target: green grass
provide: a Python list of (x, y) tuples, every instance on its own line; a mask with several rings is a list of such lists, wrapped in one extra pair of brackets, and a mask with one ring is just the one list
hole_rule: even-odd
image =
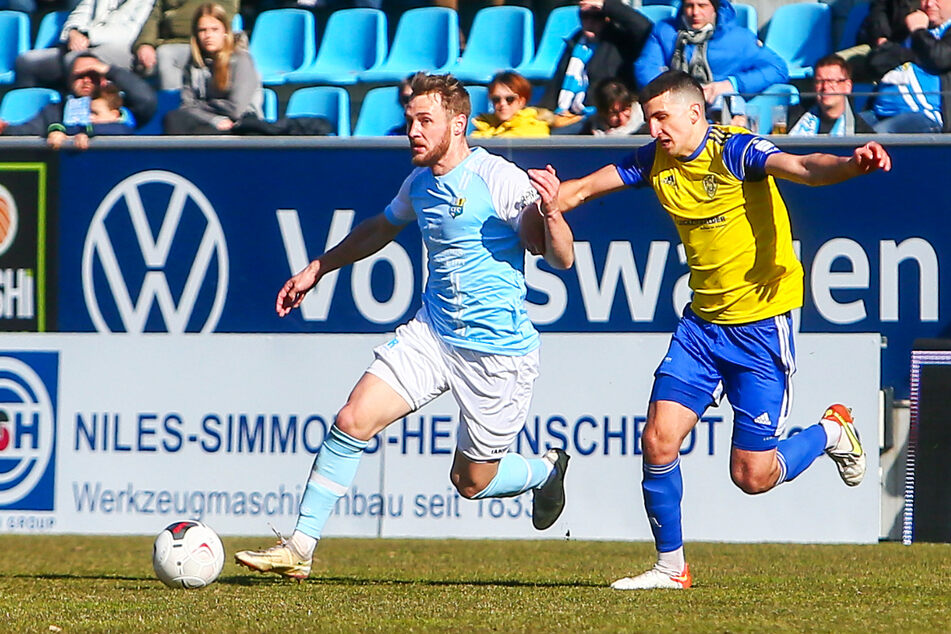
[[(171, 590), (155, 580), (150, 566), (151, 537), (0, 536), (0, 632), (49, 632), (52, 624), (66, 632), (293, 631), (725, 631), (951, 632), (951, 546), (930, 544), (853, 546), (690, 544), (687, 552), (696, 583), (691, 591), (614, 592), (606, 586), (612, 579), (645, 569), (652, 562), (652, 545), (641, 543), (556, 541), (466, 541), (325, 539), (319, 549), (320, 558), (309, 581), (299, 584), (250, 573), (228, 561), (218, 583), (198, 591)], [(226, 551), (265, 545), (263, 539), (225, 538)]]

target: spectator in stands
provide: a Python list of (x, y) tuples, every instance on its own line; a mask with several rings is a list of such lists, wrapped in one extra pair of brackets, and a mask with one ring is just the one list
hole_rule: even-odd
[[(412, 81), (416, 74), (414, 73), (400, 81), (398, 93), (398, 97), (400, 105), (404, 110), (412, 95)], [(387, 132), (387, 136), (402, 136), (406, 135), (406, 123), (400, 122)]]
[(597, 110), (595, 114), (585, 119), (579, 134), (600, 136), (605, 135), (627, 135), (637, 133), (642, 127), (644, 123), (643, 113), (637, 103), (635, 96), (624, 83), (616, 79), (607, 79), (599, 83), (594, 90), (594, 99)]
[(747, 27), (736, 22), (736, 10), (728, 0), (684, 0), (677, 16), (659, 22), (655, 25), (641, 55), (635, 64), (635, 74), (639, 85), (645, 85), (668, 69), (685, 71), (699, 81), (704, 86), (704, 95), (708, 105), (708, 115), (715, 116), (715, 112), (723, 107), (723, 96), (732, 94), (751, 95), (761, 92), (773, 84), (785, 82), (788, 78), (788, 70), (785, 62), (779, 55), (762, 45)]
[(870, 57), (873, 52), (876, 56), (887, 55), (890, 48), (901, 44), (910, 35), (904, 18), (920, 8), (920, 0), (871, 0), (868, 14), (863, 21), (856, 38), (856, 45), (837, 53), (851, 65), (853, 77), (861, 81), (877, 81), (886, 72), (898, 64), (885, 62), (886, 66), (878, 72), (870, 66)]
[(879, 84), (873, 112), (874, 118), (871, 123), (877, 133), (919, 133), (951, 131), (951, 113), (949, 100), (942, 98), (942, 93), (951, 89), (951, 0), (922, 0), (920, 9), (909, 14), (905, 20), (910, 35), (906, 41), (907, 47), (894, 48), (896, 67), (884, 74)]
[(181, 94), (182, 106), (166, 115), (164, 125), (166, 134), (217, 134), (228, 133), (237, 121), (247, 114), (262, 118), (263, 88), (260, 76), (249, 53), (243, 43), (236, 45), (235, 37), (231, 30), (231, 18), (220, 4), (207, 2), (199, 6), (193, 17), (191, 46), (192, 58), (190, 65), (185, 69)]
[[(192, 58), (190, 42), (193, 15), (205, 0), (155, 0), (151, 12), (132, 46), (135, 55), (137, 71), (144, 76), (158, 75), (158, 87), (163, 90), (174, 90), (182, 88), (183, 72)], [(229, 23), (238, 10), (238, 0), (222, 0), (218, 3), (224, 7)]]
[(85, 52), (74, 58), (70, 78), (70, 92), (61, 103), (47, 104), (33, 119), (21, 124), (11, 126), (0, 120), (0, 134), (46, 136), (51, 124), (62, 123), (66, 126), (88, 122), (91, 118), (90, 101), (108, 84), (114, 84), (124, 95), (125, 108), (129, 113), (129, 121), (133, 126), (145, 124), (153, 115), (157, 105), (154, 91), (131, 71), (124, 68), (110, 66), (91, 53)]
[(62, 89), (68, 70), (81, 52), (90, 52), (111, 67), (130, 68), (132, 64), (131, 45), (148, 16), (153, 0), (82, 0), (69, 15), (62, 30), (59, 44), (53, 47), (26, 51), (18, 56), (15, 63), (16, 84), (22, 87), (44, 85)]
[(607, 79), (618, 79), (632, 90), (636, 88), (633, 66), (651, 32), (652, 22), (620, 0), (581, 0), (578, 4), (582, 27), (568, 41), (553, 78), (547, 85), (539, 106), (555, 112), (556, 116), (553, 126), (559, 128), (578, 123), (586, 115), (594, 112), (594, 98), (588, 94), (588, 89)]
[(48, 128), (47, 143), (52, 149), (60, 149), (68, 138), (72, 138), (73, 147), (78, 150), (88, 149), (91, 137), (105, 135), (129, 135), (134, 129), (134, 124), (124, 110), (122, 98), (119, 89), (113, 84), (106, 84), (100, 88), (97, 95), (89, 100), (89, 118), (87, 122), (55, 123)]
[(875, 131), (860, 117), (856, 117), (853, 111), (850, 96), (853, 89), (849, 64), (839, 56), (834, 54), (822, 58), (816, 62), (814, 69), (814, 88), (816, 95), (815, 104), (808, 109), (802, 106), (794, 106), (789, 112), (789, 121), (795, 121), (788, 133), (792, 136), (812, 136), (820, 134), (827, 134), (831, 136), (843, 136), (858, 133), (870, 133)]
[(539, 119), (537, 110), (532, 107), (526, 107), (531, 95), (531, 83), (525, 78), (512, 70), (495, 74), (488, 87), (489, 100), (493, 106), (494, 112), (480, 115), (474, 119), (473, 123), (476, 129), (471, 136), (484, 138), (489, 137), (544, 137), (550, 134), (549, 124)]

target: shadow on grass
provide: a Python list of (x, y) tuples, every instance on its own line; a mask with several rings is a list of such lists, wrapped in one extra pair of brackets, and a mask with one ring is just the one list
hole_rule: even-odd
[(15, 579), (34, 579), (57, 580), (91, 580), (114, 581), (147, 581), (156, 580), (155, 577), (147, 576), (135, 576), (104, 574), (82, 574), (60, 573), (47, 573), (43, 574), (0, 574), (0, 578)]
[[(380, 586), (384, 585), (401, 586), (460, 587), (474, 586), (479, 587), (489, 587), (493, 586), (506, 587), (535, 588), (570, 588), (587, 587), (598, 588), (605, 587), (603, 583), (584, 581), (535, 582), (522, 580), (485, 580), (437, 579), (423, 580), (383, 578), (327, 577), (310, 577), (300, 585), (311, 584), (349, 586)], [(218, 583), (228, 585), (248, 586), (271, 585), (278, 583), (286, 583), (290, 585), (299, 585), (291, 579), (283, 579), (275, 575), (251, 575), (222, 577), (218, 579)]]

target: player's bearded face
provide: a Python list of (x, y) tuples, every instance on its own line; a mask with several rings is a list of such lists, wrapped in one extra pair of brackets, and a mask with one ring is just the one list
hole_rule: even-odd
[(449, 149), (452, 141), (451, 122), (447, 112), (443, 107), (438, 97), (428, 94), (414, 97), (407, 106), (406, 113), (408, 132), (412, 154), (412, 163), (417, 166), (424, 167), (431, 167), (439, 162), (445, 156)]

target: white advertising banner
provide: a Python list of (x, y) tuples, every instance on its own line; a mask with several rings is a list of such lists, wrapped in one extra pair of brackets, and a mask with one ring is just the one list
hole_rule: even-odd
[[(289, 533), (313, 458), (346, 395), (372, 359), (372, 348), (387, 338), (380, 335), (0, 335), (0, 532), (153, 534), (176, 519), (201, 518), (223, 534), (267, 534), (269, 524)], [(551, 447), (564, 447), (572, 457), (566, 482), (567, 508), (555, 526), (540, 534), (530, 526), (531, 495), (499, 500), (468, 501), (457, 494), (448, 479), (455, 443), (457, 408), (449, 395), (396, 422), (371, 442), (351, 489), (339, 502), (324, 534), (330, 536), (547, 538), (650, 540), (640, 487), (642, 459), (640, 445), (653, 370), (667, 348), (667, 334), (545, 334), (543, 338), (541, 369), (530, 414), (515, 450), (537, 456)], [(747, 497), (730, 482), (729, 459), (732, 414), (727, 402), (709, 410), (682, 447), (685, 539), (712, 541), (876, 542), (880, 531), (877, 435), (880, 337), (872, 334), (799, 335), (795, 399), (787, 434), (816, 422), (830, 402), (848, 403), (869, 446), (867, 479), (853, 489), (841, 483), (832, 462), (823, 456), (796, 480), (763, 495)]]

